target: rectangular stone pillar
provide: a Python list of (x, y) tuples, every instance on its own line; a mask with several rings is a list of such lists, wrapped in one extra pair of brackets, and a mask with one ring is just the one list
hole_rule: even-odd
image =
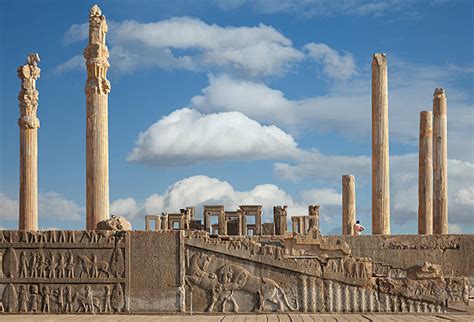
[(447, 108), (446, 95), (444, 89), (440, 88), (435, 89), (433, 101), (433, 234), (448, 234), (448, 170), (447, 147)]
[(372, 234), (390, 234), (390, 204), (389, 159), (389, 137), (388, 114), (388, 86), (387, 63), (386, 54), (377, 53), (373, 55), (372, 68)]
[(284, 235), (287, 230), (287, 206), (285, 205), (283, 206), (275, 206), (273, 211), (274, 213), (274, 219), (275, 235)]
[(227, 235), (227, 225), (225, 215), (225, 211), (223, 206), (219, 214), (218, 215), (218, 231), (219, 235)]
[(356, 222), (356, 205), (355, 182), (355, 177), (352, 175), (343, 175), (342, 178), (342, 235), (354, 235), (354, 226)]
[(433, 173), (432, 156), (432, 147), (433, 143), (432, 136), (432, 111), (422, 111), (420, 114), (419, 150), (419, 163), (418, 198), (418, 234), (431, 234), (433, 233), (432, 192), (433, 182), (432, 177)]
[(21, 80), (21, 88), (18, 98), (19, 102), (20, 116), (18, 120), (18, 124), (20, 128), (20, 175), (19, 198), (19, 230), (35, 231), (38, 230), (38, 194), (37, 161), (38, 150), (37, 141), (37, 131), (40, 126), (40, 122), (37, 117), (38, 97), (39, 94), (36, 88), (36, 81), (40, 76), (40, 68), (36, 65), (40, 61), (39, 55), (34, 52), (28, 55), (26, 64), (19, 67), (16, 73)]
[(297, 226), (298, 218), (296, 217), (291, 217), (292, 225), (292, 231), (293, 235), (294, 233), (298, 233)]
[(163, 213), (161, 219), (161, 226), (162, 230), (169, 230), (169, 226), (168, 215), (167, 213)]
[(255, 216), (255, 235), (261, 235), (262, 233), (262, 215), (261, 206), (256, 213)]

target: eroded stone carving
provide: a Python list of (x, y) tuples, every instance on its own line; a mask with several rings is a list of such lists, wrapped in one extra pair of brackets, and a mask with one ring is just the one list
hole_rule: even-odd
[(289, 301), (285, 292), (273, 279), (259, 277), (252, 274), (247, 270), (240, 266), (232, 264), (225, 265), (221, 267), (214, 273), (206, 271), (214, 257), (201, 253), (197, 253), (192, 256), (186, 277), (186, 281), (190, 287), (197, 286), (207, 291), (211, 292), (211, 302), (205, 311), (212, 313), (216, 304), (220, 299), (223, 302), (221, 311), (225, 311), (225, 304), (230, 301), (233, 305), (233, 310), (237, 312), (239, 307), (234, 297), (236, 291), (240, 291), (255, 295), (257, 299), (255, 310), (263, 312), (267, 301), (277, 306), (278, 310), (282, 311), (286, 308), (292, 311), (298, 310), (298, 304), (292, 305)]

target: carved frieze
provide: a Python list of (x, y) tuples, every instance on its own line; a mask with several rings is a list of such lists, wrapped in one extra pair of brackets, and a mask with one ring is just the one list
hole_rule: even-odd
[(129, 255), (127, 235), (123, 232), (101, 231), (40, 231), (36, 232), (22, 231), (0, 231), (0, 273), (0, 292), (1, 298), (0, 307), (4, 312), (45, 313), (119, 313), (128, 310)]

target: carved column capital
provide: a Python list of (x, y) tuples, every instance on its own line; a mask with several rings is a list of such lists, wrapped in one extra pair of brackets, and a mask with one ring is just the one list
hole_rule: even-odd
[(88, 77), (86, 82), (85, 89), (86, 94), (108, 94), (110, 91), (110, 83), (105, 76), (110, 65), (108, 61), (109, 53), (105, 40), (108, 29), (105, 17), (98, 6), (94, 4), (89, 13), (89, 41), (88, 45), (84, 50), (84, 56), (86, 60), (87, 73)]
[(26, 64), (19, 67), (17, 71), (18, 72), (18, 76), (21, 80), (21, 87), (18, 98), (19, 102), (20, 116), (18, 123), (21, 128), (34, 129), (39, 127), (39, 120), (36, 115), (37, 111), (39, 93), (36, 88), (36, 81), (40, 76), (40, 69), (37, 64), (40, 60), (38, 53), (29, 53)]

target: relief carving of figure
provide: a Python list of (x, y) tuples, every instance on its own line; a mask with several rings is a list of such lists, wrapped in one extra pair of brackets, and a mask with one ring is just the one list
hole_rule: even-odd
[(75, 297), (76, 297), (70, 285), (68, 285), (65, 290), (65, 312), (72, 313), (74, 309)]
[(42, 278), (46, 278), (46, 269), (47, 265), (45, 255), (42, 251), (38, 256), (39, 260), (38, 272), (39, 271), (38, 277)]
[(49, 279), (54, 278), (56, 277), (55, 266), (55, 260), (54, 253), (50, 253), (49, 255), (47, 267), (47, 275)]
[(38, 277), (38, 271), (39, 265), (38, 254), (34, 253), (32, 253), (31, 259), (30, 272), (30, 276), (31, 278), (35, 278)]
[(25, 251), (22, 251), (20, 255), (20, 278), (27, 278), (28, 276), (28, 259), (26, 255)]
[(67, 261), (66, 268), (66, 274), (67, 278), (74, 278), (75, 266), (74, 257), (70, 251), (69, 254)]
[(82, 271), (81, 269), (80, 277), (82, 278), (85, 273), (85, 277), (94, 278), (100, 278), (101, 272), (108, 278), (110, 277), (109, 264), (105, 261), (97, 261), (96, 255), (94, 253), (90, 259), (85, 255), (79, 255)]
[(42, 312), (44, 313), (48, 313), (50, 312), (51, 292), (48, 286), (44, 286), (41, 293), (42, 297)]
[(36, 285), (31, 285), (30, 290), (30, 311), (35, 313), (38, 312), (39, 294), (38, 286)]
[(77, 312), (91, 313), (93, 314), (95, 313), (95, 309), (96, 307), (100, 313), (100, 307), (98, 301), (98, 299), (94, 298), (91, 288), (88, 284), (84, 291), (84, 295), (78, 297), (79, 305)]
[(59, 288), (55, 290), (54, 295), (56, 298), (56, 303), (58, 308), (58, 312), (64, 312), (65, 307), (64, 296), (64, 289), (61, 285)]
[(65, 273), (66, 265), (64, 256), (60, 252), (58, 262), (56, 266), (57, 273), (57, 277), (59, 278), (63, 278), (65, 277)]
[(20, 285), (19, 294), (19, 311), (22, 312), (27, 312), (28, 310), (29, 296), (27, 288), (28, 287), (24, 285)]
[(104, 288), (103, 295), (102, 293), (103, 299), (103, 312), (111, 312), (111, 292), (110, 287), (106, 285)]

